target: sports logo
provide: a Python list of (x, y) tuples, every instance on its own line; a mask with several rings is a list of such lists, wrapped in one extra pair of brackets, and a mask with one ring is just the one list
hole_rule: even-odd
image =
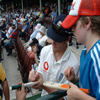
[(44, 68), (43, 72), (44, 70), (46, 73), (49, 68), (48, 62), (44, 62), (43, 68)]
[(64, 75), (63, 73), (60, 73), (58, 81), (59, 82), (63, 79)]

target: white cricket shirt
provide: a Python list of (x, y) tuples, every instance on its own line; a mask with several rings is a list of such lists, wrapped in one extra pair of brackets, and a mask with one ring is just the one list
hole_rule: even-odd
[[(55, 59), (52, 48), (52, 45), (48, 45), (50, 46), (46, 46), (42, 49), (40, 57), (40, 63), (38, 68), (37, 71), (43, 75), (43, 80), (45, 81), (49, 81), (61, 83), (65, 83), (68, 84), (69, 82), (64, 75), (64, 71), (67, 67), (72, 66), (74, 70), (75, 74), (78, 74), (79, 68), (79, 64), (77, 59), (73, 52), (72, 52), (68, 47), (60, 60), (56, 62)], [(43, 96), (47, 94), (48, 93), (44, 90), (43, 89), (41, 97), (42, 96)]]

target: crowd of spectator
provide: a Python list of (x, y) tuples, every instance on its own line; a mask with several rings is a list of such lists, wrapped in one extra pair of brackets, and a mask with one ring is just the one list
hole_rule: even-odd
[[(48, 6), (46, 3), (46, 6), (41, 9), (43, 10), (40, 10), (38, 6), (36, 8), (24, 9), (23, 11), (20, 9), (15, 9), (15, 12), (3, 12), (1, 17), (0, 15), (0, 26), (1, 34), (0, 32), (1, 37), (1, 41), (0, 39), (2, 46), (6, 49), (7, 55), (8, 56), (10, 56), (11, 55), (14, 48), (14, 45), (16, 45), (16, 38), (19, 37), (20, 37), (20, 39), (24, 41), (23, 45), (27, 53), (30, 58), (30, 59), (31, 64), (38, 68), (40, 61), (40, 56), (42, 48), (47, 45), (52, 44), (52, 41), (47, 35), (48, 26), (51, 26), (52, 26), (52, 22), (57, 18), (58, 14), (58, 9), (56, 4), (52, 4)], [(45, 18), (48, 22), (48, 18), (51, 22), (50, 25), (46, 26), (44, 23)], [(29, 37), (27, 40), (27, 33)], [(69, 9), (70, 9), (69, 5), (68, 8)], [(63, 10), (63, 5), (62, 8)], [(30, 31), (30, 35), (29, 33)]]

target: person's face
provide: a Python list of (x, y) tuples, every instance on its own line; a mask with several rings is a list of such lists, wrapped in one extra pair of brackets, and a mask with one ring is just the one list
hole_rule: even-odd
[(27, 23), (28, 22), (24, 22), (23, 25), (26, 25)]
[(38, 49), (38, 47), (36, 43), (35, 45), (34, 45), (31, 47), (33, 52), (36, 53), (37, 53)]
[(44, 36), (44, 34), (43, 33), (39, 31), (42, 36)]
[(8, 28), (10, 28), (10, 25), (7, 25)]
[(66, 41), (62, 42), (56, 42), (53, 40), (52, 39), (52, 44), (53, 52), (58, 52), (62, 51), (66, 48), (67, 44), (67, 42)]
[(73, 25), (72, 29), (74, 32), (74, 34), (76, 38), (78, 43), (84, 43), (85, 41), (85, 40), (87, 33), (86, 26), (83, 27), (82, 23), (79, 19), (75, 24), (76, 25)]

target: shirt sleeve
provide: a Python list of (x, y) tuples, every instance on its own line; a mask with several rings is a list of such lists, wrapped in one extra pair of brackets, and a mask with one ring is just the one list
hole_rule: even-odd
[(13, 32), (12, 33), (10, 36), (10, 38), (16, 38), (17, 32), (17, 31)]
[[(96, 97), (96, 100), (100, 100), (100, 68), (99, 68), (100, 66), (97, 65), (95, 64), (93, 64), (93, 66), (91, 66), (93, 68), (90, 70), (90, 83), (91, 83), (91, 86), (92, 87), (90, 91), (90, 94), (91, 96)], [(93, 90), (94, 95), (93, 94), (91, 94), (92, 89)], [(95, 63), (95, 62), (94, 62)], [(94, 96), (95, 95), (95, 96)]]
[(0, 79), (2, 82), (6, 79), (6, 75), (1, 63), (0, 64)]

